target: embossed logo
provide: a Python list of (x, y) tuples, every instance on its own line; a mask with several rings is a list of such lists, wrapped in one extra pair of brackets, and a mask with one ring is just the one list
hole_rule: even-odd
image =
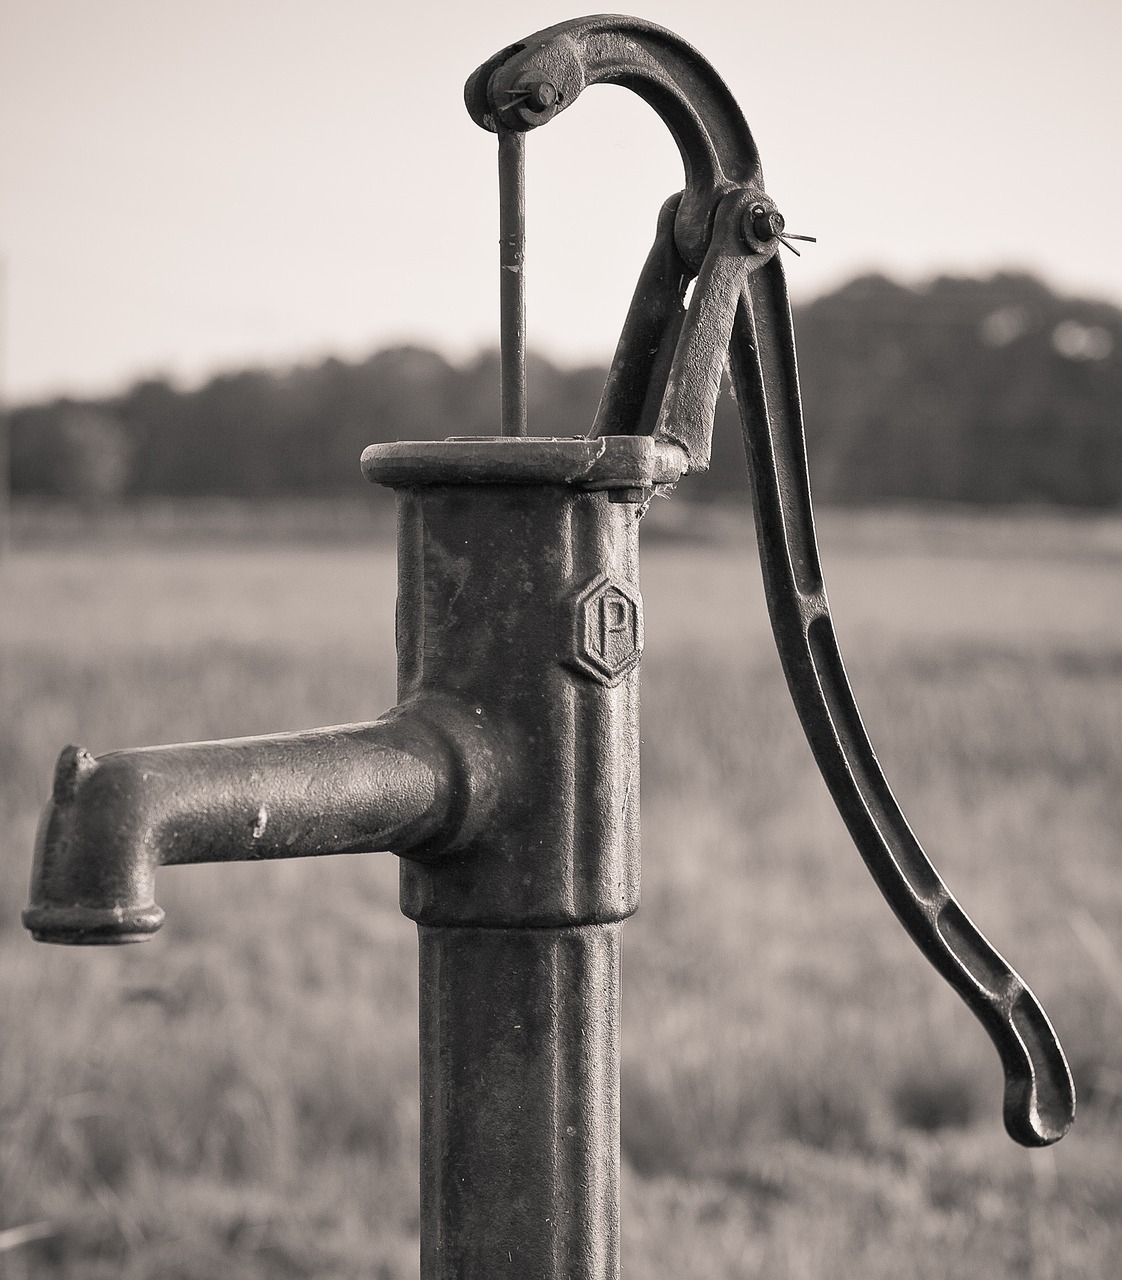
[(573, 640), (574, 644), (570, 659), (577, 668), (608, 686), (615, 685), (637, 664), (641, 656), (643, 640), (642, 608), (638, 594), (602, 575), (581, 591), (575, 601)]

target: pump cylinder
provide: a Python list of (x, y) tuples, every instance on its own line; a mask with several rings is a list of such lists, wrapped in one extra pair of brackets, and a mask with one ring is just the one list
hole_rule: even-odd
[(638, 665), (642, 641), (642, 612), (637, 577), (637, 521), (634, 504), (611, 502), (609, 492), (583, 492), (566, 485), (438, 485), (399, 492), (399, 589), (397, 618), (400, 701), (451, 695), (484, 725), (500, 771), (499, 800), (484, 831), (453, 854), (401, 862), (401, 907), (421, 924), (536, 927), (616, 921), (635, 912), (639, 890), (638, 763)]

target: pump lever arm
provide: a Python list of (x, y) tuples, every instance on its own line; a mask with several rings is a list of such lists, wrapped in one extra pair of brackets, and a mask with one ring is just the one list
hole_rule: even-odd
[(847, 677), (830, 614), (815, 541), (789, 305), (781, 262), (776, 258), (748, 277), (737, 301), (730, 361), (748, 458), (765, 591), (778, 650), (795, 706), (820, 770), (861, 855), (886, 900), (921, 951), (976, 1015), (997, 1049), (1005, 1076), (1003, 1119), (1010, 1137), (1026, 1146), (1048, 1145), (1062, 1137), (1074, 1119), (1075, 1092), (1067, 1062), (1052, 1026), (1033, 992), (980, 932), (950, 892), (912, 832), (886, 780), (865, 729)]
[(1052, 1027), (1034, 994), (983, 936), (950, 893), (911, 830), (892, 793), (861, 720), (835, 636), (816, 545), (803, 428), (794, 337), (784, 273), (774, 236), (764, 240), (753, 234), (754, 194), (735, 190), (722, 198), (690, 306), (677, 325), (677, 342), (653, 428), (655, 439), (681, 447), (692, 471), (707, 468), (717, 394), (727, 355), (741, 422), (752, 487), (760, 557), (773, 632), (792, 698), (818, 765), (862, 857), (886, 900), (919, 948), (977, 1016), (998, 1050), (1005, 1074), (1004, 1121), (1010, 1135), (1025, 1146), (1045, 1145), (1060, 1138), (1073, 1121), (1075, 1100), (1070, 1071)]

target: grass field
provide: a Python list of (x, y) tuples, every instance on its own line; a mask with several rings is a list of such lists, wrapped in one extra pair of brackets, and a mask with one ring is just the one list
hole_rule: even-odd
[[(825, 566), (843, 649), (877, 751), (914, 828), (969, 913), (1037, 990), (1069, 1051), (1082, 1101), (1076, 1128), (1057, 1148), (1028, 1155), (1003, 1136), (997, 1057), (973, 1019), (927, 967), (880, 900), (817, 777), (781, 680), (743, 523), (707, 516), (704, 540), (650, 537), (644, 548), (644, 901), (625, 933), (623, 1112), (625, 1274), (632, 1280), (1116, 1277), (1122, 1242), (1122, 519), (889, 513), (828, 515), (821, 526)], [(97, 1280), (270, 1280), (416, 1277), (416, 992), (414, 927), (397, 912), (394, 860), (377, 856), (298, 863), (165, 869), (158, 884), (169, 922), (150, 945), (96, 952), (35, 946), (19, 927), (34, 827), (58, 748), (72, 740), (93, 750), (371, 718), (393, 702), (393, 551), (384, 538), (215, 542), (149, 535), (143, 525), (64, 540), (29, 537), (0, 573), (0, 1276)]]

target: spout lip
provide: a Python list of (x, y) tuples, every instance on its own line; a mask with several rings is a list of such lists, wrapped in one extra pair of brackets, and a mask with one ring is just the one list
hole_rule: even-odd
[(112, 945), (146, 941), (162, 926), (165, 912), (155, 904), (139, 908), (81, 906), (44, 905), (29, 905), (22, 913), (22, 923), (36, 941), (68, 945)]

